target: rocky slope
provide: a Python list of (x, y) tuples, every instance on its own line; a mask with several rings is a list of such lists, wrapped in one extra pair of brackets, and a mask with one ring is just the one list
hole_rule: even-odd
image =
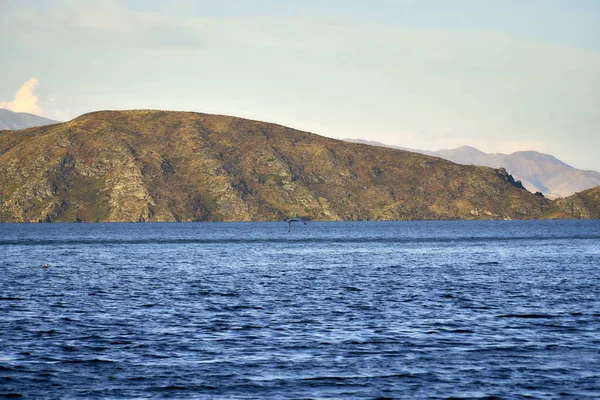
[(600, 186), (580, 192), (565, 198), (560, 198), (549, 204), (546, 210), (547, 217), (551, 218), (560, 219), (600, 219)]
[(279, 220), (293, 216), (303, 216), (323, 220), (362, 220), (543, 218), (552, 203), (515, 186), (505, 172), (485, 167), (459, 165), (442, 159), (404, 151), (344, 142), (272, 124), (231, 117), (179, 112), (141, 111), (109, 111), (87, 114), (66, 123), (14, 131), (0, 131), (0, 221), (244, 221)]
[(58, 123), (59, 122), (32, 114), (20, 112), (15, 112), (1, 108), (0, 109), (0, 130), (15, 130), (46, 125)]

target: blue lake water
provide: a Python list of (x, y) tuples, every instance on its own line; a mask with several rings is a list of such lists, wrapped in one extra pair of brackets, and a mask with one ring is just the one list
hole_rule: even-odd
[(446, 222), (323, 222), (295, 223), (288, 234), (286, 223), (90, 224), (0, 224), (0, 397), (59, 399), (90, 398), (400, 398), (479, 397), (585, 398), (600, 397), (600, 221), (450, 221)]

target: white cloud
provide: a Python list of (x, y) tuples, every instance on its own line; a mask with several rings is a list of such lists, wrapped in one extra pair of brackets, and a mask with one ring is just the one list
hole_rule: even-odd
[(41, 110), (38, 104), (38, 98), (35, 93), (35, 88), (39, 83), (38, 79), (33, 77), (26, 81), (16, 93), (13, 101), (4, 102), (0, 102), (0, 108), (4, 108), (16, 112), (25, 112), (40, 115)]

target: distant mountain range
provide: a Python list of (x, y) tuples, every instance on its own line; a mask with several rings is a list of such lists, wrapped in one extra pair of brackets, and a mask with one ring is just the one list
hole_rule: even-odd
[(56, 121), (28, 113), (18, 112), (14, 112), (6, 109), (0, 108), (0, 130), (15, 130), (46, 125), (60, 123)]
[(463, 146), (453, 149), (434, 151), (419, 150), (387, 145), (379, 142), (356, 139), (345, 139), (351, 142), (383, 147), (394, 148), (439, 157), (460, 164), (486, 166), (494, 168), (504, 167), (516, 180), (520, 180), (526, 189), (533, 193), (540, 192), (549, 198), (566, 197), (578, 192), (600, 185), (600, 173), (595, 171), (581, 170), (574, 168), (550, 155), (532, 151), (520, 151), (508, 154), (493, 153), (489, 154), (469, 146)]

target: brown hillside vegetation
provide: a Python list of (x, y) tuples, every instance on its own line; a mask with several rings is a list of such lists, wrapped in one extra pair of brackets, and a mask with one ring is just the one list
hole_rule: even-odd
[(96, 111), (65, 123), (16, 131), (0, 131), (0, 221), (248, 221), (279, 220), (295, 216), (324, 220), (501, 219), (523, 219), (542, 218), (553, 204), (513, 185), (491, 168), (459, 165), (442, 159), (404, 151), (339, 141), (273, 124), (231, 117), (182, 112), (144, 111)]
[(547, 210), (547, 217), (558, 219), (600, 219), (600, 186), (599, 186), (572, 195), (564, 198), (556, 199)]

